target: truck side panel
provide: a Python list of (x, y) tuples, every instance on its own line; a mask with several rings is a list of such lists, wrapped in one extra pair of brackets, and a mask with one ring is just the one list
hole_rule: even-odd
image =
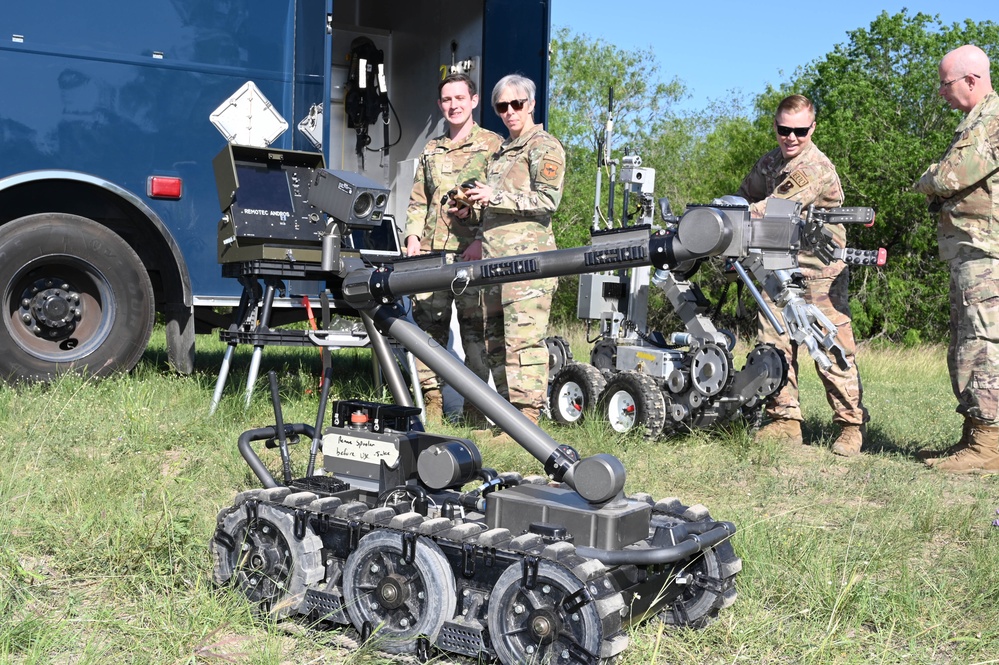
[[(0, 87), (6, 99), (0, 107), (0, 177), (27, 171), (47, 169), (78, 171), (96, 176), (138, 195), (156, 214), (173, 235), (189, 267), (193, 291), (200, 295), (238, 294), (237, 285), (221, 278), (216, 258), (214, 238), (219, 212), (210, 161), (226, 141), (208, 120), (211, 113), (247, 80), (252, 80), (293, 126), (321, 96), (322, 0), (279, 2), (223, 2), (188, 0), (184, 2), (138, 3), (122, 0), (95, 0), (81, 3), (8, 3), (0, 10), (1, 21), (18, 38), (0, 42)], [(180, 201), (158, 200), (146, 196), (146, 181), (150, 175), (181, 176), (185, 187)], [(291, 129), (277, 141), (278, 147), (306, 149), (305, 138)], [(312, 30), (297, 30), (300, 42), (296, 50), (296, 23), (312, 23)], [(311, 33), (319, 48), (304, 38)], [(319, 58), (308, 63), (306, 53)], [(8, 220), (13, 213), (0, 211)]]
[[(0, 4), (0, 230), (0, 256), (18, 256), (0, 276), (0, 376), (16, 379), (21, 372), (41, 379), (70, 369), (104, 373), (132, 368), (149, 337), (139, 319), (126, 324), (119, 292), (134, 282), (143, 284), (132, 302), (143, 311), (150, 305), (166, 317), (169, 359), (182, 373), (193, 370), (194, 314), (201, 330), (226, 323), (212, 308), (237, 302), (240, 285), (222, 277), (217, 255), (217, 227), (221, 214), (211, 161), (228, 140), (210, 123), (210, 115), (247, 82), (252, 80), (290, 128), (272, 142), (277, 149), (324, 152), (329, 167), (361, 171), (392, 189), (391, 211), (404, 215), (416, 159), (427, 139), (444, 129), (436, 103), (436, 83), (454, 62), (469, 62), (482, 91), (481, 123), (503, 131), (487, 102), (494, 81), (511, 70), (525, 73), (539, 83), (538, 120), (545, 120), (549, 0), (242, 0), (172, 0), (153, 4), (131, 0), (51, 1)], [(354, 130), (346, 127), (343, 94), (351, 40), (358, 35), (371, 36), (385, 52), (391, 106), (391, 156), (377, 151), (385, 144), (382, 123), (371, 127), (371, 144), (362, 169), (354, 152)], [(100, 250), (83, 257), (74, 248), (47, 245), (41, 229), (87, 228), (76, 244), (110, 243), (129, 269), (114, 274)], [(314, 117), (321, 108), (329, 131), (321, 148), (297, 129), (302, 120)], [(153, 176), (179, 179), (184, 184), (179, 197), (154, 196), (146, 190)], [(296, 303), (284, 298), (279, 306), (294, 319)], [(99, 351), (105, 340), (119, 352)], [(136, 281), (125, 277), (137, 271), (146, 273)]]

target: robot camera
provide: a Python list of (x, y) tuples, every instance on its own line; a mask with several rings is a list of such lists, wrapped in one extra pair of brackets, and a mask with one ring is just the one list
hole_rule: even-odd
[(381, 227), (388, 201), (389, 189), (367, 177), (353, 172), (320, 169), (316, 172), (308, 194), (309, 203), (323, 211), (336, 221), (353, 229), (364, 229)]

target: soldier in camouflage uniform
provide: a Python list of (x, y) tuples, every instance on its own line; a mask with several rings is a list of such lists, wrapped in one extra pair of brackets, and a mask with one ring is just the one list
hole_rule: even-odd
[[(469, 198), (483, 207), (480, 231), (483, 258), (503, 257), (556, 249), (551, 223), (552, 215), (560, 203), (565, 167), (565, 154), (562, 145), (533, 121), (535, 87), (533, 81), (518, 75), (508, 75), (499, 81), (493, 91), (491, 102), (511, 134), (489, 164), (486, 179), (468, 192)], [(544, 343), (556, 279), (548, 278), (491, 286), (484, 290), (487, 356), (498, 392), (536, 424), (546, 398), (549, 354)]]
[[(801, 95), (793, 95), (782, 100), (777, 109), (774, 126), (779, 146), (762, 157), (742, 182), (738, 194), (750, 202), (751, 213), (755, 218), (763, 215), (766, 197), (785, 198), (822, 208), (841, 207), (844, 196), (834, 165), (811, 141), (815, 126), (814, 105)], [(851, 456), (861, 452), (865, 422), (870, 418), (862, 403), (862, 386), (855, 360), (856, 347), (852, 329), (848, 301), (849, 269), (842, 261), (826, 265), (810, 251), (799, 253), (799, 262), (805, 281), (805, 300), (815, 306), (837, 326), (837, 336), (851, 367), (842, 371), (834, 361), (828, 370), (814, 364), (826, 391), (827, 400), (833, 411), (833, 419), (842, 429), (831, 450), (838, 455)], [(776, 438), (802, 444), (801, 423), (803, 419), (798, 394), (798, 346), (785, 336), (777, 335), (764, 316), (759, 314), (759, 333), (761, 341), (772, 343), (784, 352), (789, 362), (788, 382), (782, 391), (768, 402), (766, 410), (771, 422), (759, 431), (758, 438)], [(846, 232), (842, 225), (830, 225), (836, 244), (846, 246)]]
[[(479, 103), (475, 83), (464, 74), (451, 74), (440, 82), (438, 103), (447, 123), (447, 133), (429, 141), (420, 156), (407, 212), (406, 251), (411, 256), (424, 252), (445, 252), (465, 261), (478, 257), (478, 250), (469, 246), (476, 242), (478, 219), (474, 216), (458, 216), (459, 205), (447, 195), (464, 182), (484, 179), (486, 164), (503, 140), (498, 134), (482, 128), (474, 122), (472, 113)], [(413, 300), (413, 316), (418, 325), (443, 347), (447, 346), (450, 333), (453, 301), (458, 313), (458, 326), (467, 366), (483, 380), (488, 380), (489, 373), (485, 360), (484, 329), (479, 288), (462, 288), (458, 292), (444, 291), (417, 295)], [(443, 418), (443, 402), (440, 377), (417, 359), (417, 368), (427, 416), (434, 419)], [(476, 422), (480, 417), (469, 404), (465, 415)]]
[(938, 241), (940, 257), (950, 265), (950, 341), (947, 360), (953, 389), (958, 401), (957, 410), (965, 419), (961, 441), (942, 453), (924, 451), (921, 455), (929, 466), (949, 473), (999, 472), (999, 230), (996, 226), (999, 221), (999, 98), (992, 88), (988, 56), (977, 46), (964, 45), (948, 53), (939, 64), (940, 93), (952, 107), (967, 114), (957, 127), (951, 145), (938, 162), (931, 165), (915, 185), (916, 191), (926, 194), (932, 211), (939, 213)]

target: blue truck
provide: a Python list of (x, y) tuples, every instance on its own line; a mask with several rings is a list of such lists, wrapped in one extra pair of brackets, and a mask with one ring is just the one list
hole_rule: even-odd
[[(486, 104), (480, 104), (480, 123), (503, 134), (504, 128), (488, 107), (489, 90), (498, 78), (515, 70), (539, 82), (538, 120), (545, 120), (550, 14), (549, 0), (167, 0), (149, 3), (131, 0), (49, 1), (0, 4), (0, 377), (9, 382), (49, 379), (69, 370), (99, 376), (132, 369), (146, 348), (157, 316), (165, 327), (169, 363), (180, 373), (193, 372), (196, 335), (230, 323), (224, 312), (239, 302), (240, 284), (222, 276), (216, 252), (220, 207), (211, 161), (228, 143), (241, 140), (211, 122), (248, 84), (289, 129), (264, 140), (275, 149), (321, 153), (328, 168), (359, 172), (391, 188), (390, 207), (402, 221), (416, 157), (427, 139), (443, 129), (436, 105), (436, 84), (450, 67), (465, 70), (478, 81)], [(344, 109), (351, 47), (360, 38), (381, 50), (389, 105), (388, 132), (373, 126), (362, 152)], [(287, 297), (282, 303), (285, 321), (305, 317), (301, 307)]]

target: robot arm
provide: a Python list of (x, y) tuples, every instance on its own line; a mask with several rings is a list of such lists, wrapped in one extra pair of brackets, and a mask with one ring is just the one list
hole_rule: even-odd
[(876, 218), (873, 208), (859, 207), (844, 207), (829, 209), (823, 209), (809, 206), (804, 219), (801, 224), (803, 245), (814, 252), (819, 259), (828, 264), (835, 260), (841, 260), (850, 265), (883, 266), (886, 260), (886, 251), (883, 247), (876, 250), (862, 250), (846, 247), (839, 247), (834, 241), (830, 232), (826, 226), (830, 224), (862, 224), (866, 227), (872, 227)]
[[(695, 206), (680, 218), (666, 219), (674, 222), (668, 232), (674, 238), (669, 253), (676, 266), (688, 265), (706, 254), (724, 256), (728, 259), (778, 334), (787, 333), (791, 340), (807, 348), (812, 358), (824, 368), (832, 366), (828, 354), (832, 354), (838, 366), (845, 370), (848, 366), (843, 347), (836, 341), (836, 326), (814, 306), (806, 302), (802, 296), (803, 277), (797, 269), (796, 252), (802, 247), (810, 248), (825, 264), (838, 259), (853, 265), (883, 265), (886, 257), (884, 248), (870, 251), (838, 247), (826, 226), (830, 223), (862, 223), (868, 226), (873, 225), (874, 211), (870, 208), (809, 209), (802, 219), (800, 203), (783, 199), (769, 199), (763, 218), (752, 219), (745, 201), (735, 196), (715, 200), (710, 206)], [(750, 273), (756, 278), (780, 312), (784, 326), (777, 320), (750, 278)]]
[[(827, 370), (832, 364), (827, 354), (831, 353), (836, 359), (837, 365), (844, 370), (849, 368), (845, 351), (836, 339), (837, 328), (818, 308), (803, 299), (800, 278), (800, 273), (783, 270), (767, 271), (762, 267), (762, 258), (755, 256), (734, 263), (735, 269), (757, 302), (761, 310), (779, 334), (787, 333), (792, 341), (805, 347), (815, 362)], [(780, 312), (786, 327), (781, 326), (752, 282), (745, 267), (756, 276)]]
[(439, 255), (412, 257), (379, 267), (364, 266), (356, 257), (342, 257), (333, 261), (324, 242), (323, 264), (335, 267), (343, 299), (352, 307), (368, 314), (382, 333), (394, 338), (454, 385), (461, 385), (461, 393), (544, 464), (549, 475), (574, 487), (586, 499), (595, 504), (611, 499), (623, 488), (623, 468), (615, 458), (597, 456), (581, 459), (571, 450), (531, 427), (530, 423), (480, 381), (465, 376), (467, 370), (444, 351), (437, 352), (422, 333), (395, 313), (393, 303), (401, 296), (431, 291), (458, 290), (469, 287), (653, 265), (660, 270), (684, 270), (701, 259), (719, 256), (746, 263), (780, 309), (793, 339), (806, 346), (818, 360), (820, 348), (836, 350), (835, 327), (802, 299), (796, 256), (801, 246), (802, 223), (799, 203), (773, 198), (763, 218), (751, 219), (747, 205), (692, 206), (679, 220), (653, 235), (649, 225), (594, 232), (589, 246), (449, 264)]

